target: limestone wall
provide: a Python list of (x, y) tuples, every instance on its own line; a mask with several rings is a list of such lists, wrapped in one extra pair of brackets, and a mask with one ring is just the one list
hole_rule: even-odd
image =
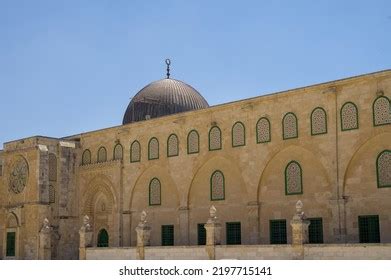
[[(216, 259), (243, 259), (260, 260), (264, 259), (271, 260), (296, 260), (300, 259), (313, 260), (339, 260), (350, 259), (359, 260), (375, 259), (391, 260), (391, 243), (386, 244), (333, 244), (311, 245), (298, 246), (286, 245), (254, 245), (220, 246), (215, 246)], [(204, 246), (179, 246), (175, 247), (146, 247), (145, 252), (145, 260), (173, 260), (177, 259), (182, 260), (202, 260), (209, 259)], [(137, 248), (87, 248), (87, 259), (115, 260), (113, 259), (133, 260), (137, 258)]]

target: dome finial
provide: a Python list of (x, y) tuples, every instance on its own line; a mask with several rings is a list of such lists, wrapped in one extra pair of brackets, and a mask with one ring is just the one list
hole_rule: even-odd
[(170, 59), (166, 59), (165, 62), (167, 66), (167, 79), (169, 79), (170, 75), (170, 65), (171, 63)]

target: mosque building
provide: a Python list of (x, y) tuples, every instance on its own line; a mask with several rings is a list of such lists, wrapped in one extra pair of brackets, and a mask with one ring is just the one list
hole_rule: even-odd
[(391, 70), (387, 70), (299, 88), (215, 106), (211, 106), (196, 89), (184, 82), (171, 78), (168, 59), (167, 77), (149, 84), (140, 90), (129, 103), (121, 125), (61, 138), (34, 136), (5, 143), (0, 153), (0, 259), (39, 259), (42, 242), (40, 231), (50, 228), (49, 259), (79, 259), (79, 231), (85, 216), (89, 217), (94, 247), (132, 248), (138, 244), (136, 230), (142, 211), (146, 211), (151, 229), (150, 246), (202, 246), (206, 243), (205, 223), (212, 205), (216, 208), (221, 225), (221, 245), (275, 245), (292, 243), (292, 230), (289, 223), (298, 200), (302, 202), (309, 221), (308, 240), (310, 244), (328, 244), (391, 243)]

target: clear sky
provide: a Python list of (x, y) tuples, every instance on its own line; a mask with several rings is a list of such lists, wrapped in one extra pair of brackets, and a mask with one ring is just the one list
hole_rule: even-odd
[(0, 146), (4, 142), (34, 135), (58, 137), (119, 125), (131, 97), (149, 82), (163, 78), (165, 74), (164, 58), (170, 57), (172, 61), (172, 77), (186, 82), (194, 87), (213, 105), (342, 78), (391, 68), (391, 1), (341, 1), (270, 1), (227, 1), (179, 1), (121, 1), (117, 0), (99, 1), (38, 1), (0, 0)]

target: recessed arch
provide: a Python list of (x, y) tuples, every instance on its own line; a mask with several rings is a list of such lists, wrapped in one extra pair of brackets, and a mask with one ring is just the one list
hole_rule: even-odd
[(141, 146), (139, 142), (140, 141), (134, 140), (131, 145), (130, 150), (130, 161), (131, 163), (136, 162), (140, 162), (141, 160)]
[(119, 143), (118, 143), (114, 146), (113, 153), (113, 160), (122, 160), (123, 158), (123, 148), (121, 144)]
[(310, 116), (311, 124), (311, 135), (317, 135), (326, 134), (327, 132), (327, 114), (324, 108), (320, 107), (315, 107), (311, 113), (311, 118)]
[(271, 141), (271, 125), (269, 119), (266, 117), (262, 117), (257, 121), (256, 128), (256, 142), (259, 143), (266, 143)]
[(82, 165), (86, 165), (91, 164), (91, 151), (89, 149), (85, 149), (83, 152), (82, 157)]
[(107, 151), (105, 147), (103, 146), (102, 146), (98, 149), (97, 160), (98, 163), (102, 163), (107, 161)]
[(343, 104), (340, 110), (341, 131), (345, 131), (357, 129), (359, 128), (359, 114), (357, 106), (353, 102), (349, 101)]
[(199, 143), (200, 139), (198, 131), (193, 129), (188, 133), (187, 140), (187, 153), (190, 154), (194, 154), (199, 153), (200, 145)]
[(167, 138), (167, 157), (171, 157), (178, 156), (179, 154), (179, 140), (177, 135), (173, 133)]
[(149, 141), (148, 146), (148, 159), (151, 160), (158, 159), (159, 157), (159, 142), (157, 138), (156, 137), (152, 137)]
[(211, 151), (218, 150), (222, 149), (222, 137), (221, 130), (218, 126), (214, 126), (210, 128), (209, 133), (209, 150)]

